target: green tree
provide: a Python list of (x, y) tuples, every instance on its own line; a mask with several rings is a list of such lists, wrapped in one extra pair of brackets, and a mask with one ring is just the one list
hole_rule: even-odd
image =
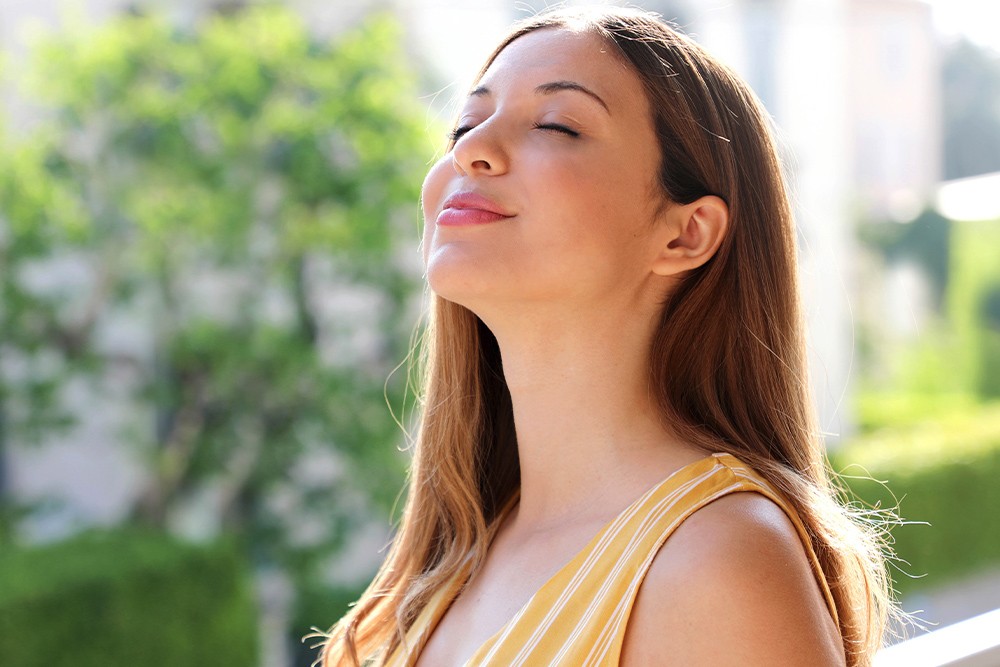
[(884, 221), (862, 223), (857, 229), (858, 239), (865, 245), (878, 252), (887, 264), (907, 261), (915, 263), (922, 269), (930, 284), (936, 309), (942, 313), (947, 291), (951, 257), (951, 222), (933, 209), (927, 208), (915, 218), (905, 223), (892, 223)]
[[(15, 541), (17, 521), (32, 508), (14, 503), (8, 488), (8, 451), (14, 441), (27, 445), (40, 443), (53, 434), (61, 432), (71, 423), (71, 416), (60, 402), (60, 389), (68, 379), (87, 370), (90, 356), (83, 342), (92, 326), (87, 309), (70, 312), (64, 307), (67, 300), (60, 291), (45, 280), (46, 266), (52, 266), (56, 246), (72, 243), (72, 229), (78, 225), (81, 213), (74, 198), (61, 183), (48, 179), (45, 167), (45, 150), (37, 144), (14, 146), (5, 141), (0, 124), (0, 211), (0, 547)], [(45, 225), (43, 211), (64, 221), (64, 225)]]
[[(311, 37), (299, 17), (272, 5), (205, 17), (186, 29), (154, 16), (125, 16), (99, 28), (75, 27), (38, 45), (26, 94), (46, 115), (29, 137), (5, 137), (0, 183), (0, 345), (6, 358), (21, 360), (17, 376), (0, 368), (0, 427), (19, 440), (32, 429), (41, 439), (66, 418), (58, 389), (75, 376), (127, 403), (140, 418), (122, 438), (131, 453), (147, 463), (146, 486), (132, 519), (164, 529), (184, 504), (204, 497), (218, 526), (241, 539), (252, 559), (309, 577), (375, 507), (387, 508), (401, 485), (403, 463), (394, 446), (402, 436), (384, 403), (401, 404), (406, 373), (390, 373), (405, 357), (413, 321), (414, 272), (418, 185), (430, 152), (424, 119), (393, 21), (379, 16), (327, 43)], [(25, 279), (33, 271), (54, 275), (43, 290)], [(80, 269), (70, 276), (59, 272), (67, 260)]]

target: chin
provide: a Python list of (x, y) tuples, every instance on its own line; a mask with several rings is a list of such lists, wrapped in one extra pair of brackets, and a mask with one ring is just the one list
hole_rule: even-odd
[(517, 291), (511, 283), (509, 275), (500, 275), (486, 270), (483, 262), (476, 267), (470, 267), (461, 263), (442, 262), (429, 264), (426, 276), (429, 287), (434, 294), (469, 310), (488, 325), (507, 310), (501, 304), (510, 303), (521, 303)]
[(439, 254), (431, 257), (427, 264), (426, 277), (429, 286), (434, 293), (441, 297), (470, 308), (470, 303), (482, 298), (491, 291), (490, 285), (495, 289), (497, 281), (483, 274), (483, 267), (475, 262), (456, 261), (451, 257), (443, 257)]

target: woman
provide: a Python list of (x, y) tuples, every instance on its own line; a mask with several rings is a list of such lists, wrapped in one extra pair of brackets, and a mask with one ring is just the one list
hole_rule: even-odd
[(810, 405), (796, 283), (794, 226), (764, 111), (746, 85), (697, 46), (648, 13), (609, 8), (547, 12), (519, 24), (488, 60), (462, 110), (448, 153), (432, 167), (423, 186), (424, 256), (433, 300), (422, 415), (405, 514), (388, 558), (363, 598), (331, 632), (324, 648), (323, 664), (460, 665), (864, 665), (879, 645), (889, 603), (878, 544), (835, 503)]

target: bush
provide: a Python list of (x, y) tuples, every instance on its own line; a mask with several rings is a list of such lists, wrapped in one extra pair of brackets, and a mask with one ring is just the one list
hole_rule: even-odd
[(995, 293), (1000, 289), (1000, 222), (992, 221), (966, 222), (954, 225), (953, 254), (952, 262), (954, 269), (949, 288), (949, 318), (958, 337), (959, 345), (951, 373), (965, 378), (965, 382), (978, 396), (989, 400), (1000, 398), (1000, 378), (997, 373), (1000, 366), (1000, 330)]
[(293, 665), (309, 665), (319, 658), (319, 649), (314, 647), (321, 643), (322, 639), (313, 637), (302, 639), (314, 632), (313, 627), (325, 632), (347, 613), (352, 603), (361, 597), (367, 582), (354, 587), (317, 587), (300, 589), (295, 616), (291, 630), (291, 639), (294, 650)]
[(228, 547), (199, 548), (179, 544), (160, 536), (119, 533), (91, 533), (51, 546), (0, 551), (0, 665), (7, 667), (126, 667), (252, 665), (257, 661), (256, 612), (246, 568)]
[[(973, 393), (957, 391), (929, 393), (895, 391), (893, 392), (860, 392), (854, 407), (859, 432), (868, 435), (882, 430), (878, 442), (894, 433), (904, 431), (910, 426), (938, 420), (949, 415), (971, 415), (978, 412), (981, 404)], [(852, 450), (868, 445), (868, 439), (851, 446)]]
[[(856, 439), (831, 455), (834, 468), (842, 472), (851, 493), (865, 505), (884, 509), (898, 506), (898, 512), (908, 523), (892, 529), (895, 550), (901, 561), (894, 575), (897, 591), (904, 593), (941, 584), (1000, 562), (1000, 486), (995, 481), (1000, 478), (1000, 402), (979, 406), (955, 403), (950, 411), (933, 411), (929, 416), (905, 426), (887, 427)], [(869, 475), (877, 481), (862, 478)]]
[(980, 395), (989, 398), (1000, 398), (1000, 280), (987, 286), (980, 297), (980, 306), (982, 327), (980, 331), (979, 350), (979, 371), (977, 388)]

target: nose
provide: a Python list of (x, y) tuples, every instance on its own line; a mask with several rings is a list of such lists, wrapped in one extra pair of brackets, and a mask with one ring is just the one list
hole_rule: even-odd
[(507, 172), (509, 159), (498, 133), (499, 128), (494, 125), (492, 121), (486, 121), (465, 132), (455, 143), (452, 149), (453, 162), (456, 170), (462, 175), (475, 175), (494, 176)]

